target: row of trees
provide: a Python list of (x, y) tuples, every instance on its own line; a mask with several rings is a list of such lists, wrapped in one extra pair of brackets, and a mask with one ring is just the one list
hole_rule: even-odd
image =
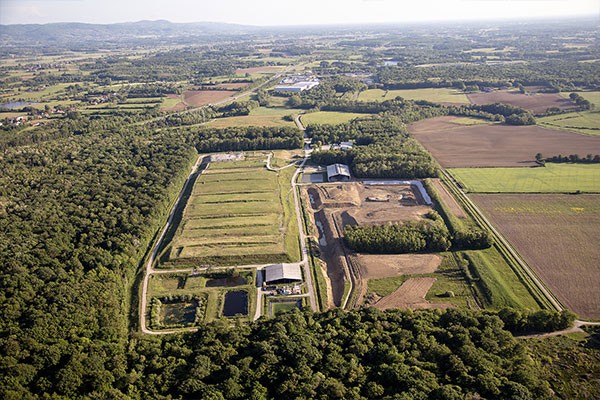
[(263, 150), (276, 149), (290, 149), (301, 148), (303, 144), (303, 135), (301, 131), (292, 127), (232, 127), (220, 129), (215, 128), (209, 129), (203, 129), (195, 134), (196, 147), (199, 153), (226, 151)]
[(600, 163), (600, 154), (592, 155), (594, 154), (588, 154), (584, 157), (582, 157), (578, 154), (572, 154), (567, 156), (563, 156), (562, 154), (557, 155), (548, 157), (544, 157), (541, 153), (537, 153), (535, 156), (536, 161), (543, 166), (546, 162), (559, 163), (572, 163), (591, 164)]
[(358, 252), (391, 254), (447, 251), (450, 247), (449, 232), (442, 218), (434, 210), (426, 214), (426, 219), (417, 221), (411, 221), (403, 223), (392, 223), (381, 225), (371, 225), (357, 226), (347, 225), (344, 230), (344, 239), (348, 247)]

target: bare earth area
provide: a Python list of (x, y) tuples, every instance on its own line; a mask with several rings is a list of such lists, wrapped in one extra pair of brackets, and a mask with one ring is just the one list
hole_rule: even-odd
[(184, 93), (184, 102), (189, 105), (198, 107), (199, 106), (207, 105), (213, 103), (223, 100), (234, 95), (236, 92), (225, 90), (192, 90)]
[(391, 308), (409, 308), (413, 309), (428, 308), (438, 308), (443, 309), (452, 307), (452, 305), (440, 303), (431, 303), (425, 299), (427, 293), (435, 282), (437, 278), (425, 277), (421, 277), (417, 278), (410, 278), (391, 294), (381, 299), (373, 306), (381, 310), (385, 310)]
[(533, 195), (511, 194), (509, 195), (471, 195), (473, 199), (505, 237), (509, 240), (542, 280), (564, 305), (584, 318), (600, 319), (600, 297), (598, 293), (600, 286), (600, 247), (597, 242), (600, 235), (600, 195)]
[(429, 150), (442, 166), (447, 168), (458, 167), (492, 167), (535, 166), (534, 156), (539, 152), (545, 155), (572, 154), (595, 154), (600, 153), (600, 136), (588, 136), (565, 131), (547, 129), (536, 126), (513, 126), (497, 124), (467, 126), (451, 123), (456, 117), (447, 116), (424, 120), (409, 125), (410, 132)]
[(383, 278), (413, 274), (421, 274), (434, 273), (439, 266), (442, 260), (441, 256), (434, 254), (409, 254), (387, 255), (355, 254), (350, 257), (355, 258), (357, 263), (359, 263), (363, 269), (364, 277), (368, 279), (379, 278)]
[(460, 218), (466, 218), (466, 214), (464, 210), (458, 203), (454, 197), (448, 192), (446, 188), (439, 179), (429, 179), (439, 194), (442, 200), (450, 210), (455, 217)]
[(327, 265), (327, 278), (334, 305), (339, 306), (343, 304), (344, 284), (352, 275), (356, 284), (355, 290), (359, 293), (357, 303), (361, 304), (365, 295), (369, 278), (394, 276), (410, 273), (429, 273), (435, 271), (441, 260), (440, 256), (419, 254), (409, 255), (355, 255), (345, 248), (342, 235), (343, 229), (346, 225), (354, 225), (379, 224), (387, 222), (399, 222), (418, 219), (432, 209), (424, 204), (417, 193), (418, 191), (407, 185), (365, 185), (355, 182), (334, 184), (330, 183), (305, 187), (302, 194), (305, 199), (306, 204), (310, 204), (310, 209), (321, 252), (321, 257)]
[(555, 107), (563, 109), (574, 109), (574, 104), (557, 93), (542, 93), (522, 94), (519, 92), (496, 91), (488, 93), (475, 93), (467, 94), (468, 99), (474, 104), (483, 105), (483, 104), (502, 103), (521, 107), (534, 113), (544, 113), (548, 108)]

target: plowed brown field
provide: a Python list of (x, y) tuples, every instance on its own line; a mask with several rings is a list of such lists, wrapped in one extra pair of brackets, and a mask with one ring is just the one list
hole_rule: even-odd
[(512, 244), (525, 260), (564, 305), (584, 318), (600, 319), (600, 247), (597, 242), (600, 235), (600, 195), (524, 195), (520, 194), (502, 195), (472, 195), (471, 197), (489, 219)]
[(545, 155), (572, 154), (585, 155), (591, 153), (596, 154), (600, 153), (600, 136), (588, 136), (565, 131), (547, 129), (536, 126), (513, 126), (497, 124), (466, 126), (452, 123), (453, 117), (438, 117), (417, 122), (410, 125), (409, 130), (433, 155), (443, 167), (492, 167), (533, 166), (535, 154), (539, 152)]
[(184, 93), (184, 100), (186, 104), (197, 107), (214, 103), (218, 102), (232, 96), (236, 94), (236, 92), (225, 90), (192, 90)]
[(544, 113), (549, 107), (557, 107), (563, 109), (571, 109), (575, 108), (574, 104), (557, 93), (545, 93), (523, 94), (519, 92), (497, 91), (487, 93), (474, 93), (466, 95), (473, 104), (481, 104), (503, 103), (521, 107), (535, 113)]

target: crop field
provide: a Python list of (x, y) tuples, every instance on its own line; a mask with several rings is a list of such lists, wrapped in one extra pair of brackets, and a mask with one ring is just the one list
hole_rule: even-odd
[(544, 117), (538, 119), (538, 124), (545, 127), (561, 129), (591, 135), (600, 135), (600, 112), (586, 111)]
[(503, 168), (455, 168), (447, 170), (453, 177), (462, 183), (468, 191), (479, 193), (572, 193), (578, 191), (592, 193), (600, 193), (600, 164), (561, 164), (547, 163), (545, 167)]
[(370, 115), (368, 114), (352, 113), (339, 112), (321, 111), (316, 112), (304, 114), (301, 117), (302, 124), (306, 126), (310, 124), (340, 124), (348, 122), (356, 118), (367, 117)]
[[(255, 270), (238, 269), (234, 270), (205, 271), (199, 274), (179, 273), (153, 274), (150, 278), (148, 292), (148, 300), (157, 297), (197, 296), (204, 299), (205, 307), (202, 321), (209, 322), (224, 315), (224, 300), (228, 292), (241, 290), (248, 293), (248, 309), (251, 316), (256, 305)], [(191, 311), (184, 307), (178, 307), (182, 303), (175, 303), (170, 307), (161, 307), (162, 319), (174, 323), (188, 319)]]
[(597, 242), (600, 231), (600, 195), (570, 195), (520, 194), (482, 195), (470, 196), (500, 231), (514, 246), (536, 273), (564, 305), (584, 318), (600, 319), (600, 298), (597, 294), (600, 283), (598, 268), (600, 257), (600, 247)]
[(303, 110), (274, 107), (259, 107), (252, 110), (248, 116), (239, 116), (213, 119), (206, 125), (210, 127), (221, 128), (237, 126), (262, 126), (266, 127), (295, 126), (294, 120), (286, 120), (285, 117), (291, 116)]
[(293, 228), (293, 207), (288, 206), (291, 196), (290, 180), (294, 170), (290, 168), (277, 172), (269, 171), (264, 168), (265, 153), (243, 161), (211, 163), (208, 169), (201, 174), (196, 181), (184, 211), (181, 223), (169, 249), (169, 261), (221, 265), (239, 265), (286, 262), (296, 258), (297, 248), (297, 232)]
[(185, 105), (182, 101), (181, 96), (176, 94), (168, 94), (163, 100), (161, 107), (161, 110), (166, 111), (181, 111), (185, 109)]
[(570, 109), (574, 108), (574, 104), (569, 100), (557, 93), (546, 93), (522, 94), (517, 91), (495, 91), (491, 92), (471, 93), (466, 95), (472, 104), (480, 104), (503, 103), (521, 107), (535, 113), (544, 113), (548, 108), (555, 107), (562, 109)]
[(538, 152), (547, 156), (561, 154), (565, 155), (574, 154), (584, 156), (590, 153), (600, 154), (600, 137), (595, 136), (581, 135), (571, 132), (544, 128), (537, 126), (512, 126), (501, 124), (479, 125), (468, 126), (453, 123), (454, 117), (439, 117), (417, 122), (409, 125), (409, 130), (417, 140), (421, 142), (432, 154), (442, 166), (447, 168), (466, 167), (519, 167), (536, 165), (534, 158)]
[(184, 93), (183, 95), (184, 103), (188, 105), (199, 107), (224, 100), (230, 97), (236, 93), (231, 91), (225, 90), (192, 90)]
[(399, 96), (405, 99), (414, 100), (424, 100), (436, 103), (448, 103), (469, 104), (470, 102), (466, 95), (461, 91), (455, 89), (445, 88), (425, 88), (423, 89), (389, 90), (375, 89), (370, 89), (360, 93), (358, 99), (362, 101), (384, 101), (393, 99)]

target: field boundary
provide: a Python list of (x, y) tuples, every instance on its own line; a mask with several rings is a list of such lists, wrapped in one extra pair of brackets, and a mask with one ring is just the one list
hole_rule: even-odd
[(561, 311), (566, 308), (545, 285), (519, 254), (501, 234), (496, 229), (487, 219), (478, 208), (456, 184), (451, 175), (443, 168), (442, 182), (445, 182), (450, 191), (479, 225), (489, 230), (495, 240), (495, 245), (499, 252), (506, 260), (509, 265), (524, 284), (541, 307)]

